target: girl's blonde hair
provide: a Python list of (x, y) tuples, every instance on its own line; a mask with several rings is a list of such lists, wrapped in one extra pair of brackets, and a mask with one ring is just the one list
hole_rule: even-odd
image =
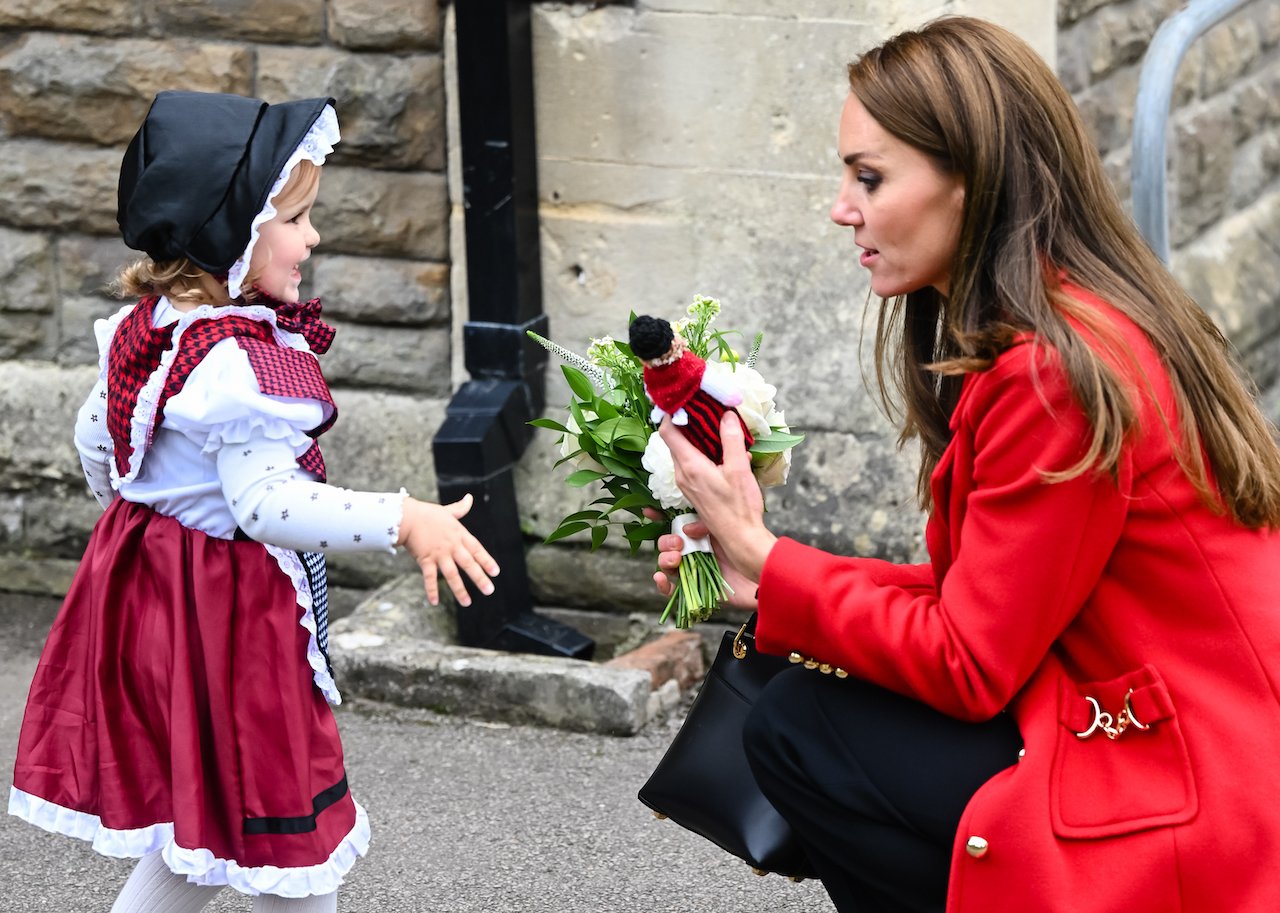
[[(1138, 414), (1131, 390), (1104, 356), (1118, 354), (1114, 336), (1098, 317), (1055, 287), (1058, 270), (1126, 315), (1149, 337), (1169, 374), (1176, 402), (1177, 428), (1169, 428), (1179, 465), (1206, 503), (1248, 527), (1280, 527), (1280, 447), (1240, 373), (1226, 338), (1154, 255), (1123, 210), (1071, 97), (1031, 47), (1009, 32), (980, 20), (955, 16), (897, 36), (849, 65), (850, 89), (876, 121), (891, 134), (933, 158), (943, 170), (964, 179), (965, 198), (960, 235), (947, 298), (928, 288), (882, 303), (877, 332), (877, 374), (887, 403), (891, 381), (905, 408), (901, 439), (918, 438), (923, 454), (918, 490), (922, 503), (929, 505), (929, 477), (951, 437), (949, 422), (965, 374), (988, 369), (1019, 332), (1031, 331), (1058, 352), (1074, 393), (1093, 429), (1087, 452), (1077, 464), (1051, 476), (1050, 481), (1095, 471), (1114, 472)], [(1074, 320), (1103, 341), (1105, 354), (1081, 337)]]
[[(176, 304), (221, 306), (230, 303), (225, 276), (220, 279), (187, 259), (159, 262), (144, 257), (125, 267), (112, 285), (113, 293), (122, 298), (164, 296)], [(276, 210), (284, 210), (307, 196), (318, 186), (320, 167), (307, 160), (302, 160), (292, 171), (284, 187), (271, 200)], [(263, 250), (268, 256), (254, 268), (252, 264), (242, 283), (242, 294), (247, 301), (256, 297), (253, 285), (269, 261), (269, 251)]]

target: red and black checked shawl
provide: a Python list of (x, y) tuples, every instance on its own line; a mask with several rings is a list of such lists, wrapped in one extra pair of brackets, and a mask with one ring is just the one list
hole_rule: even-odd
[[(141, 453), (135, 454), (130, 435), (133, 418), (139, 408), (149, 408), (138, 402), (141, 390), (160, 367), (162, 356), (171, 346), (175, 325), (153, 327), (151, 317), (158, 298), (145, 298), (120, 322), (109, 346), (107, 374), (107, 421), (119, 477), (127, 476), (149, 447), (168, 399), (180, 391), (194, 368), (218, 341), (232, 337), (246, 354), (263, 394), (314, 399), (328, 404), (332, 410), (327, 421), (306, 433), (314, 439), (332, 426), (338, 414), (315, 355), (277, 343), (273, 327), (267, 322), (233, 314), (193, 321), (182, 334), (153, 413), (143, 416), (147, 429)], [(298, 460), (300, 466), (325, 480), (325, 466), (318, 444), (313, 444)]]

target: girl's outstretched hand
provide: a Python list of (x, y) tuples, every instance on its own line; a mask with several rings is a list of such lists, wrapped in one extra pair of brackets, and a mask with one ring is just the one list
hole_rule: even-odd
[(443, 576), (460, 605), (469, 606), (472, 602), (461, 575), (465, 573), (485, 596), (493, 593), (494, 586), (490, 578), (498, 575), (499, 567), (478, 540), (458, 521), (472, 509), (473, 497), (468, 494), (458, 501), (444, 505), (405, 498), (398, 545), (404, 546), (414, 558), (422, 570), (427, 597), (432, 606), (439, 603), (438, 576)]

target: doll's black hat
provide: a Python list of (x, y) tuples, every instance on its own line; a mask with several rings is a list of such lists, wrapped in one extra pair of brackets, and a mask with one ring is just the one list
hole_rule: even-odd
[(187, 258), (210, 273), (226, 272), (244, 252), (250, 240), (252, 221), (262, 210), (273, 185), (288, 160), (332, 98), (315, 98), (272, 104), (256, 99), (227, 94), (167, 91), (157, 95), (145, 119), (126, 150), (119, 175), (117, 220), (126, 244), (160, 262)]

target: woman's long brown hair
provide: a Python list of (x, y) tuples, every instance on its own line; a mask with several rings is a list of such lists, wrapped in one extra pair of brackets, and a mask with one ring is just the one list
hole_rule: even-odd
[[(929, 288), (881, 302), (876, 339), (877, 377), (886, 404), (895, 390), (904, 412), (900, 443), (918, 437), (923, 457), (917, 492), (929, 507), (929, 476), (950, 439), (949, 421), (965, 374), (989, 368), (1018, 332), (1030, 331), (1059, 354), (1074, 393), (1094, 430), (1089, 448), (1078, 464), (1045, 477), (1050, 482), (1096, 471), (1114, 472), (1138, 414), (1132, 390), (1113, 366), (1136, 363), (1106, 318), (1061, 292), (1056, 277), (1060, 271), (1128, 316), (1150, 338), (1170, 375), (1177, 409), (1177, 428), (1168, 428), (1179, 464), (1206, 503), (1248, 527), (1280, 527), (1280, 453), (1273, 428), (1259, 410), (1223, 334), (1154, 255), (1123, 210), (1070, 96), (1031, 48), (1013, 34), (982, 20), (959, 17), (936, 20), (917, 31), (900, 34), (848, 66), (851, 90), (881, 127), (964, 179), (965, 198), (959, 244), (946, 298)], [(1094, 339), (1088, 344), (1068, 318), (1078, 322)]]

